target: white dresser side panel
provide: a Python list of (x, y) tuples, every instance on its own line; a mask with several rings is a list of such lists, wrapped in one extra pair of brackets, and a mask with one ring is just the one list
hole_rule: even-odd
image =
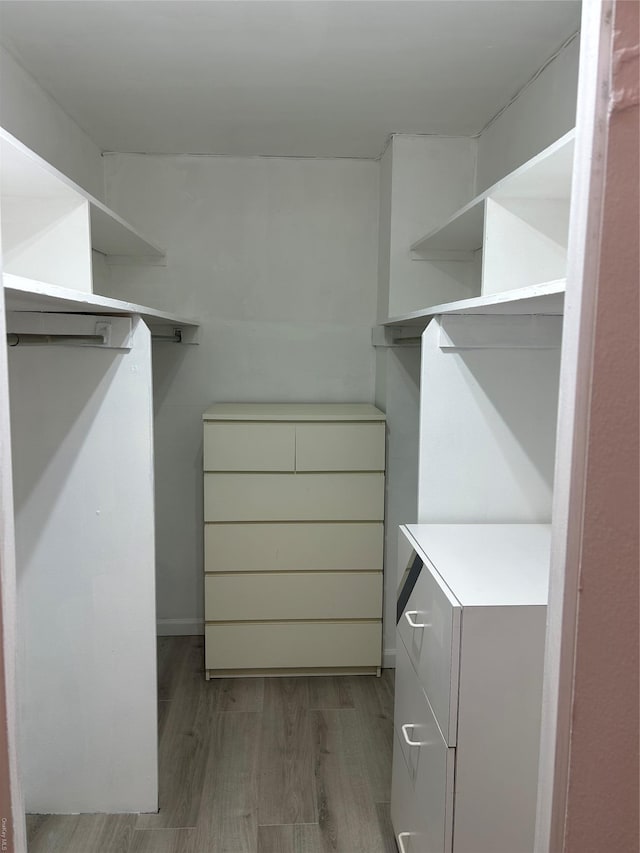
[(533, 849), (536, 801), (546, 606), (521, 607), (466, 607), (462, 613), (462, 639), (460, 669), (458, 736), (456, 755), (456, 795), (454, 833), (454, 853), (527, 853)]

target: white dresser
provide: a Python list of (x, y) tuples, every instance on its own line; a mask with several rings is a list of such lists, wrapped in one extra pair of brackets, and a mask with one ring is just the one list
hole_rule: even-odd
[(379, 672), (381, 661), (381, 630), (385, 444), (384, 413), (367, 404), (220, 404), (214, 404), (204, 414), (204, 466), (205, 676), (276, 673)]
[(399, 551), (400, 589), (406, 581), (411, 592), (399, 618), (397, 637), (396, 687), (391, 815), (400, 853), (533, 853), (550, 539), (548, 524), (424, 524), (401, 527)]

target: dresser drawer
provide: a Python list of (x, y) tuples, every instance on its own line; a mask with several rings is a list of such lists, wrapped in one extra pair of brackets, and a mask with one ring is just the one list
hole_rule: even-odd
[(429, 565), (425, 563), (398, 625), (398, 632), (429, 701), (444, 737), (451, 747), (456, 743), (460, 641), (461, 606), (437, 574), (430, 571)]
[(420, 748), (429, 750), (419, 756), (418, 765), (415, 774), (407, 766), (397, 732), (394, 732), (394, 740), (392, 774), (391, 817), (399, 851), (403, 853), (452, 853), (452, 816), (454, 761), (454, 750), (446, 747), (438, 731), (436, 741), (428, 747)]
[(295, 425), (286, 423), (231, 423), (204, 423), (204, 471), (293, 471), (295, 467)]
[(331, 423), (319, 424), (296, 424), (296, 471), (383, 471), (385, 467), (385, 423)]
[(382, 604), (382, 572), (376, 572), (279, 572), (258, 574), (246, 573), (208, 575), (205, 579), (205, 617), (206, 621), (313, 619), (380, 619)]
[(204, 478), (204, 509), (206, 522), (224, 521), (363, 520), (383, 520), (384, 506), (384, 478), (382, 473), (249, 474), (205, 473)]
[[(418, 831), (421, 843), (414, 837), (409, 844), (405, 843), (406, 851), (439, 851), (450, 850), (451, 844), (453, 812), (453, 790), (455, 750), (447, 746), (401, 641), (400, 641), (396, 654), (396, 663), (394, 725), (395, 734), (394, 749), (401, 753), (401, 759), (393, 761), (394, 785), (402, 787), (408, 786), (402, 776), (407, 775), (412, 793), (416, 813), (410, 821), (409, 831)], [(401, 824), (393, 821), (397, 831), (402, 831)], [(396, 782), (395, 773), (400, 776)]]
[(400, 853), (424, 853), (425, 847), (425, 834), (422, 806), (417, 803), (414, 786), (414, 780), (407, 767), (397, 734), (394, 733), (393, 749), (391, 801), (391, 818), (394, 831)]
[(205, 665), (207, 669), (216, 670), (224, 669), (245, 670), (291, 668), (306, 669), (310, 668), (379, 667), (381, 662), (381, 621), (369, 622), (280, 622), (217, 624), (206, 624), (205, 629)]
[(205, 572), (212, 572), (310, 570), (383, 570), (383, 523), (349, 522), (333, 523), (329, 522), (267, 523), (206, 523), (204, 532)]

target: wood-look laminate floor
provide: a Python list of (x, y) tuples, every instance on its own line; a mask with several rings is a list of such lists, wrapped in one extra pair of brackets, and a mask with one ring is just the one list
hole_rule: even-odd
[(385, 670), (381, 678), (365, 676), (217, 679), (206, 682), (203, 675), (203, 637), (160, 638), (158, 646), (160, 808), (158, 814), (129, 815), (31, 816), (27, 818), (29, 853), (316, 853), (396, 853), (389, 812), (392, 749), (393, 670)]

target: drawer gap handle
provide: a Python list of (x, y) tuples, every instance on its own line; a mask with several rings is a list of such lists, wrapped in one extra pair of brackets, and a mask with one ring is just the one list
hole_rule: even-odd
[(404, 838), (409, 838), (414, 833), (406, 832), (400, 832), (397, 837), (400, 853), (407, 853), (406, 849), (404, 845)]
[(431, 627), (430, 623), (420, 623), (416, 622), (411, 618), (414, 616), (419, 616), (421, 611), (415, 611), (405, 611), (405, 617), (408, 623), (411, 627), (415, 629), (422, 628), (429, 628)]
[(409, 736), (407, 732), (408, 728), (412, 730), (412, 735), (416, 724), (405, 724), (400, 727), (405, 740), (408, 745), (413, 747), (418, 746), (425, 746), (429, 745), (429, 741), (418, 741), (412, 740)]

